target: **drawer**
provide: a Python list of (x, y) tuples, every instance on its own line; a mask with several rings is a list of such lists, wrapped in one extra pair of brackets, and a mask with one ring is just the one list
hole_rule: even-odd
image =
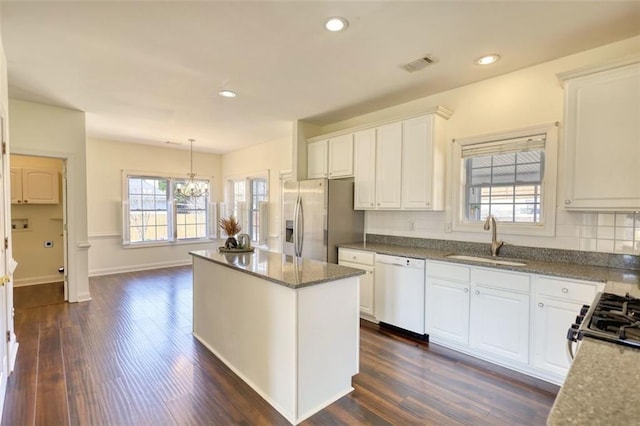
[(349, 267), (356, 269), (365, 271), (370, 274), (374, 274), (375, 268), (375, 266), (367, 265), (363, 265), (363, 264), (340, 260), (338, 265)]
[(373, 252), (364, 251), (349, 249), (339, 248), (339, 261), (346, 261), (354, 263), (358, 263), (366, 265), (375, 266), (375, 253)]
[(470, 278), (470, 269), (469, 267), (451, 264), (435, 262), (428, 262), (426, 268), (427, 276), (439, 277), (464, 282), (469, 282)]
[(529, 275), (478, 268), (474, 268), (471, 272), (471, 281), (475, 283), (494, 288), (525, 293), (529, 293), (530, 289), (530, 279)]
[(603, 283), (576, 281), (559, 278), (545, 277), (539, 276), (537, 280), (536, 286), (538, 294), (549, 296), (560, 299), (576, 301), (585, 304), (590, 304), (593, 300), (597, 292), (602, 290), (604, 286)]

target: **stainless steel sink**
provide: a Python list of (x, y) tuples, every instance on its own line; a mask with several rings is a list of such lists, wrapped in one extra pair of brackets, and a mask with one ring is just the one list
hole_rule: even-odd
[(489, 258), (473, 256), (465, 255), (460, 255), (455, 254), (446, 256), (448, 258), (478, 262), (497, 265), (514, 266), (526, 266), (526, 263), (521, 262), (504, 260), (496, 258)]

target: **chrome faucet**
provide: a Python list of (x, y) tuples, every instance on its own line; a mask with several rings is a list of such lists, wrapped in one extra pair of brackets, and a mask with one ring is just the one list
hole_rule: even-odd
[(497, 240), (497, 227), (495, 217), (492, 215), (488, 215), (485, 221), (484, 226), (484, 230), (488, 230), (492, 229), (491, 255), (495, 258), (498, 254), (499, 250), (505, 242)]

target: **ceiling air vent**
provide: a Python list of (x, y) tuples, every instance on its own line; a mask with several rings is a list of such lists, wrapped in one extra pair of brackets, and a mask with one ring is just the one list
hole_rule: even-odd
[(408, 72), (414, 72), (422, 69), (438, 61), (433, 57), (428, 55), (423, 57), (406, 64), (401, 67)]

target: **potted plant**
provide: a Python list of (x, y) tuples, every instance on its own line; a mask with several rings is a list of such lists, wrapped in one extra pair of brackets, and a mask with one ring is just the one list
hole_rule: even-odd
[(219, 224), (220, 228), (224, 231), (228, 238), (226, 240), (224, 246), (228, 249), (233, 249), (237, 248), (238, 244), (235, 236), (241, 231), (241, 227), (233, 215), (228, 218), (224, 218), (220, 219)]

